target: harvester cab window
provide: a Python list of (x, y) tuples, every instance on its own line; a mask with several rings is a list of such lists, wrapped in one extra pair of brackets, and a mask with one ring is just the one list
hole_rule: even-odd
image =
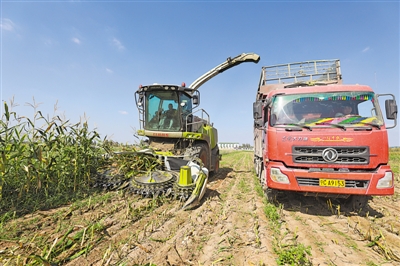
[(167, 104), (167, 105), (166, 109), (165, 107), (162, 109), (164, 110), (163, 115), (163, 125), (164, 129), (179, 129), (179, 120), (177, 108), (178, 108), (177, 103), (173, 103), (169, 101), (164, 101), (164, 105), (163, 103), (164, 107)]
[(186, 116), (191, 113), (192, 113), (192, 102), (191, 98), (187, 95), (183, 93), (180, 96), (180, 101), (181, 111), (184, 116), (184, 120), (185, 119), (185, 115)]
[(192, 128), (193, 115), (192, 114), (192, 99), (187, 94), (183, 93), (180, 96), (180, 105), (182, 124), (184, 131), (190, 131)]
[(153, 91), (148, 93), (150, 94), (146, 97), (147, 101), (145, 107), (145, 115), (146, 119), (145, 128), (150, 130), (167, 131), (176, 131), (180, 130), (180, 122), (178, 114), (179, 107), (178, 104), (178, 96), (176, 92), (166, 91)]

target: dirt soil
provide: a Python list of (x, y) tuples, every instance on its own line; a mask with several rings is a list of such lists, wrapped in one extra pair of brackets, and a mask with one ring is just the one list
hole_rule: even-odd
[[(58, 254), (57, 260), (76, 254), (86, 246), (86, 251), (61, 264), (74, 266), (83, 265), (276, 265), (280, 252), (291, 245), (299, 245), (310, 246), (311, 255), (307, 256), (312, 265), (400, 265), (400, 188), (398, 183), (396, 195), (392, 197), (375, 197), (370, 201), (367, 209), (356, 212), (343, 210), (336, 203), (321, 199), (291, 195), (277, 207), (279, 218), (278, 226), (272, 224), (266, 215), (264, 209), (268, 203), (256, 191), (258, 184), (253, 168), (251, 152), (243, 152), (239, 160), (222, 159), (219, 173), (210, 178), (206, 193), (200, 206), (190, 211), (180, 210), (180, 203), (166, 197), (155, 200), (121, 192), (109, 192), (100, 200), (89, 199), (81, 204), (62, 207), (58, 209), (37, 212), (10, 222), (6, 225), (15, 237), (15, 241), (0, 239), (0, 264), (6, 262), (15, 256), (20, 255), (19, 266), (34, 259), (33, 254), (49, 259), (51, 252), (59, 248), (56, 243), (62, 239), (68, 238), (72, 241), (77, 232), (83, 232), (81, 239)], [(40, 237), (47, 245), (47, 249), (39, 248), (37, 242)], [(101, 230), (95, 231), (88, 230), (95, 224), (101, 225)], [(15, 257), (9, 265), (16, 265)]]

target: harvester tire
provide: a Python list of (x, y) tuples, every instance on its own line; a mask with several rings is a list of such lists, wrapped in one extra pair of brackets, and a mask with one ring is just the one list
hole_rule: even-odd
[(214, 168), (212, 174), (214, 174), (214, 175), (218, 173), (219, 169), (220, 160), (219, 155), (218, 153), (217, 156), (217, 157), (215, 161)]
[(200, 158), (206, 168), (210, 171), (210, 153), (208, 145), (205, 143), (197, 143), (196, 142), (195, 147), (197, 150), (197, 157)]
[(211, 159), (211, 163), (213, 168), (211, 169), (210, 170), (210, 177), (211, 177), (217, 174), (219, 170), (220, 162), (220, 160), (221, 156), (220, 156), (218, 147), (217, 147), (212, 150)]

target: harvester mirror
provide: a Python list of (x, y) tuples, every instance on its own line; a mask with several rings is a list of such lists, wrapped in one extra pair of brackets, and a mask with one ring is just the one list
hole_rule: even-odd
[(262, 118), (262, 103), (258, 101), (253, 103), (253, 119), (257, 120)]
[(143, 94), (140, 94), (139, 97), (138, 102), (138, 106), (142, 106), (143, 104), (143, 97), (144, 99)]
[(397, 113), (398, 111), (396, 101), (392, 99), (387, 99), (389, 100), (385, 100), (385, 104), (386, 114), (387, 119), (393, 120), (397, 118)]
[(200, 99), (198, 95), (193, 95), (193, 104), (195, 105), (199, 105), (200, 103)]

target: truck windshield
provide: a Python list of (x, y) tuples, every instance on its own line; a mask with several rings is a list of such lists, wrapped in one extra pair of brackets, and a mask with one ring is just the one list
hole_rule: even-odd
[(164, 131), (180, 131), (181, 125), (181, 120), (179, 116), (179, 112), (178, 95), (176, 91), (151, 91), (146, 93), (145, 116), (145, 129), (151, 130)]
[(376, 99), (373, 92), (337, 92), (333, 93), (321, 93), (289, 95), (279, 95), (274, 97), (271, 108), (270, 126), (277, 126), (304, 125), (311, 126), (332, 126), (347, 127), (374, 126), (379, 128), (383, 123), (383, 118)]

